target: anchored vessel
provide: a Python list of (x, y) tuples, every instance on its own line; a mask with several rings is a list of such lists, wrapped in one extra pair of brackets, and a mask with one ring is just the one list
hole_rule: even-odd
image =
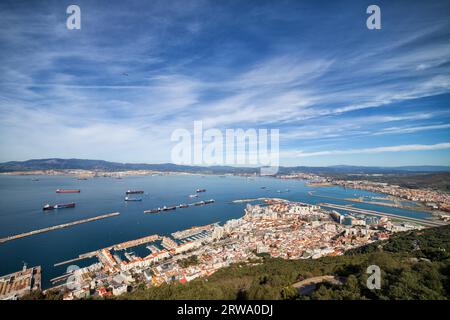
[(144, 213), (148, 214), (155, 213), (159, 213), (161, 210), (162, 209), (159, 208), (155, 209), (145, 210)]
[(146, 214), (159, 213), (162, 211), (167, 211), (174, 210), (178, 208), (187, 208), (190, 206), (199, 206), (213, 203), (216, 201), (214, 199), (210, 199), (210, 200), (201, 201), (189, 204), (184, 203), (180, 204), (177, 206), (167, 206), (159, 207), (155, 209), (145, 210), (144, 213)]
[(79, 193), (82, 191), (79, 189), (58, 189), (57, 188), (56, 193)]
[(145, 192), (142, 190), (128, 190), (127, 189), (126, 194), (142, 194)]
[(209, 199), (211, 200), (206, 200), (193, 203), (194, 206), (199, 206), (213, 203), (216, 201), (213, 199)]
[(75, 203), (68, 203), (66, 204), (60, 204), (52, 205), (48, 204), (44, 205), (43, 210), (50, 210), (64, 208), (73, 208), (75, 207)]
[(163, 208), (162, 206), (162, 211), (164, 211), (175, 210), (176, 208), (176, 206), (170, 206), (168, 207), (164, 206)]
[(125, 197), (125, 199), (123, 200), (128, 201), (142, 201), (142, 199), (140, 198)]

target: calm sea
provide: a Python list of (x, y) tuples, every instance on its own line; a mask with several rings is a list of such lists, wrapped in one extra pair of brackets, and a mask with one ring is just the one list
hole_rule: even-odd
[[(327, 202), (341, 204), (349, 204), (345, 201), (311, 196), (307, 191), (314, 191), (319, 195), (341, 199), (363, 196), (383, 196), (379, 194), (336, 187), (308, 187), (301, 181), (257, 177), (253, 178), (188, 175), (160, 175), (156, 176), (134, 176), (121, 179), (107, 178), (94, 178), (86, 180), (78, 180), (71, 176), (0, 176), (0, 237), (2, 237), (112, 212), (119, 211), (119, 216), (74, 226), (0, 244), (0, 275), (20, 270), (25, 261), (29, 266), (42, 265), (42, 284), (44, 288), (50, 286), (49, 280), (64, 273), (67, 266), (53, 267), (55, 263), (74, 258), (80, 254), (125, 241), (153, 234), (163, 235), (194, 226), (224, 221), (242, 216), (245, 203), (235, 204), (230, 202), (237, 199), (264, 197), (276, 197), (311, 203)], [(186, 208), (155, 215), (142, 213), (146, 209), (192, 202), (212, 198), (216, 200), (215, 204)], [(357, 207), (393, 213), (418, 218), (428, 218), (429, 214), (416, 211), (409, 211), (390, 207), (352, 203)], [(125, 191), (129, 189), (145, 190), (142, 202), (124, 202)], [(77, 207), (43, 212), (42, 206), (47, 203), (53, 204), (75, 202)], [(82, 189), (80, 194), (55, 194), (57, 188), (72, 189)], [(206, 192), (200, 194), (198, 199), (189, 199), (189, 195), (195, 193), (196, 188), (206, 188)], [(76, 262), (80, 266), (92, 263), (92, 261)], [(40, 181), (33, 181), (34, 177)]]

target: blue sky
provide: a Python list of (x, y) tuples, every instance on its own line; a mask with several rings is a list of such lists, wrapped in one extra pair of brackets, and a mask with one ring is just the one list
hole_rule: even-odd
[[(450, 165), (450, 3), (446, 1), (210, 1), (1, 1), (0, 6), (0, 136), (0, 161), (53, 157), (102, 159), (111, 161), (156, 163), (170, 161), (171, 133), (178, 128), (192, 129), (194, 120), (202, 120), (206, 128), (276, 128), (280, 130), (281, 164), (318, 166), (342, 164), (387, 166), (408, 165)], [(366, 7), (375, 3), (381, 7), (382, 30), (366, 29)], [(66, 30), (66, 7), (75, 3), (81, 7), (81, 30)]]

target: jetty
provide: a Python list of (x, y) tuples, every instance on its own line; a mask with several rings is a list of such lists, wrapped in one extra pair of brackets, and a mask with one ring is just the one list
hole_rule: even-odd
[(97, 255), (97, 251), (94, 251), (82, 254), (81, 254), (76, 258), (75, 258), (57, 263), (54, 264), (55, 267), (60, 266), (62, 265), (71, 263), (82, 260), (94, 257)]
[(0, 244), (5, 242), (14, 240), (47, 232), (60, 229), (66, 228), (80, 224), (86, 223), (107, 218), (119, 215), (121, 213), (119, 212), (112, 212), (114, 213), (110, 213), (89, 218), (75, 221), (58, 225), (53, 226), (32, 231), (18, 234), (11, 236), (9, 236), (4, 238), (0, 238)]

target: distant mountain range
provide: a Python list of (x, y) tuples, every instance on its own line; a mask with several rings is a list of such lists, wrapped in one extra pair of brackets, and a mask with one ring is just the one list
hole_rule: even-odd
[[(134, 163), (124, 163), (112, 162), (101, 160), (73, 159), (67, 159), (51, 158), (49, 159), (35, 159), (24, 161), (13, 161), (0, 163), (0, 172), (28, 171), (37, 170), (48, 170), (77, 169), (107, 171), (136, 170), (152, 170), (164, 172), (182, 172), (205, 173), (224, 174), (228, 173), (239, 174), (244, 174), (259, 173), (259, 168), (223, 166), (196, 166), (178, 165), (170, 163), (156, 164)], [(305, 166), (285, 167), (280, 167), (278, 173), (285, 174), (295, 172), (324, 173), (369, 174), (383, 173), (436, 172), (450, 172), (450, 166), (413, 166), (391, 167), (369, 167), (359, 166), (337, 165), (338, 166), (320, 167), (309, 167)]]

